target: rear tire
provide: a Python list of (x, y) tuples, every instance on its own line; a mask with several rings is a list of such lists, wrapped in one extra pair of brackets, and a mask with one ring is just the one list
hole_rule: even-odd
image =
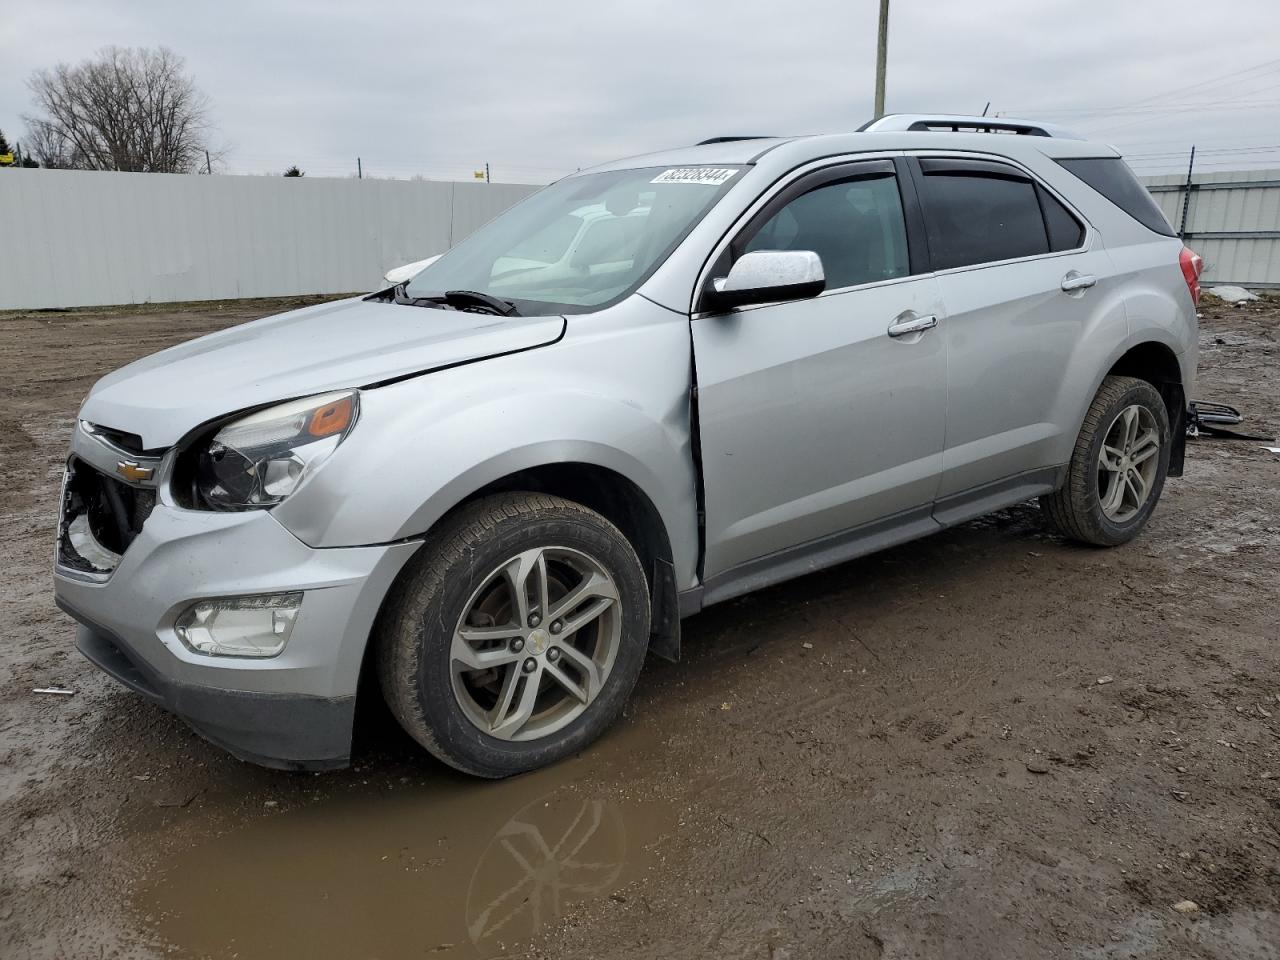
[(650, 605), (647, 581), (634, 548), (611, 522), (582, 505), (543, 494), (512, 493), (483, 497), (444, 520), (402, 574), (377, 626), (376, 653), (380, 684), (389, 707), (405, 730), (432, 754), (459, 770), (482, 777), (501, 778), (543, 766), (585, 748), (616, 719), (636, 682), (647, 650)]
[(1103, 382), (1086, 415), (1069, 464), (1066, 482), (1057, 492), (1040, 497), (1040, 506), (1051, 527), (1072, 540), (1102, 546), (1114, 546), (1130, 541), (1145, 526), (1160, 497), (1166, 477), (1172, 444), (1169, 415), (1161, 395), (1149, 382), (1131, 377), (1108, 376)]

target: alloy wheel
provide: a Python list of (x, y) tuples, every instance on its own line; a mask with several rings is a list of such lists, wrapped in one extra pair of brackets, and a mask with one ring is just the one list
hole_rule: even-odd
[(1141, 404), (1133, 404), (1121, 410), (1106, 432), (1098, 457), (1098, 492), (1100, 505), (1105, 516), (1114, 523), (1125, 523), (1134, 517), (1149, 499), (1158, 474), (1160, 446), (1160, 429), (1151, 411)]
[(613, 578), (600, 562), (580, 551), (563, 547), (540, 547), (524, 551), (490, 572), (469, 598), (453, 634), (450, 653), (452, 686), (458, 704), (471, 723), (492, 737), (526, 742), (550, 735), (575, 720), (600, 696), (621, 645), (622, 620), (619, 593)]

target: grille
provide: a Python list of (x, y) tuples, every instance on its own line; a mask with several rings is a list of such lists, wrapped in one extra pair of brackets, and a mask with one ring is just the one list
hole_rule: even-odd
[(59, 560), (62, 565), (86, 573), (110, 573), (118, 563), (121, 556), (141, 531), (145, 521), (155, 507), (156, 495), (155, 490), (135, 487), (98, 470), (83, 460), (73, 457), (68, 465), (62, 501), (58, 543)]

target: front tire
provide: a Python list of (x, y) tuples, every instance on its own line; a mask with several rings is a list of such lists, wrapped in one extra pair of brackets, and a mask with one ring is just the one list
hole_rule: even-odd
[(1040, 505), (1051, 526), (1070, 539), (1101, 546), (1115, 546), (1132, 540), (1147, 522), (1158, 501), (1165, 483), (1172, 444), (1169, 415), (1161, 395), (1149, 382), (1131, 377), (1107, 376), (1088, 410), (1076, 443), (1063, 487), (1054, 493), (1040, 498)]
[(647, 581), (634, 548), (609, 520), (577, 503), (541, 494), (513, 493), (481, 498), (445, 520), (402, 574), (378, 625), (376, 655), (381, 686), (389, 707), (407, 732), (435, 756), (456, 768), (481, 777), (501, 778), (543, 766), (583, 749), (615, 720), (636, 682), (647, 650), (650, 605)]

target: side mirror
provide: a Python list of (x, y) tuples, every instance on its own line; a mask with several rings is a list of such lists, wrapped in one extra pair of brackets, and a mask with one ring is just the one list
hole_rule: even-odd
[(396, 284), (410, 279), (437, 260), (442, 255), (437, 255), (423, 260), (404, 265), (388, 270), (384, 276), (385, 283)]
[(825, 276), (820, 257), (813, 251), (785, 251), (761, 250), (744, 254), (732, 266), (727, 277), (714, 279), (703, 294), (704, 309), (723, 310), (749, 305), (797, 300), (818, 296), (825, 288)]

